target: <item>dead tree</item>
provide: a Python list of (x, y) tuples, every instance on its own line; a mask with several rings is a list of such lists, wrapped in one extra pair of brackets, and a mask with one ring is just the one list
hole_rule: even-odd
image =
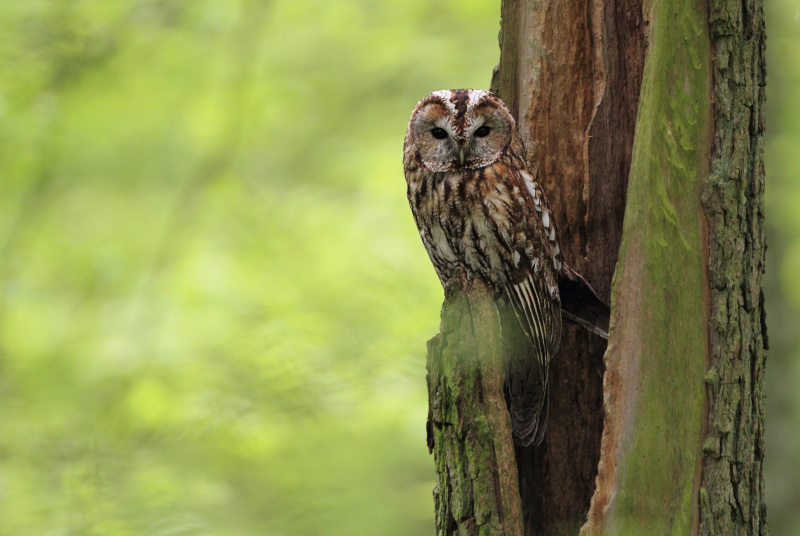
[(436, 534), (561, 535), (672, 534), (767, 535), (763, 487), (764, 365), (767, 345), (762, 286), (765, 247), (764, 226), (763, 110), (765, 81), (763, 1), (592, 0), (588, 2), (503, 0), (500, 61), (491, 85), (513, 111), (527, 146), (529, 167), (535, 170), (553, 205), (566, 259), (613, 306), (609, 344), (579, 327), (567, 327), (552, 366), (550, 414), (544, 444), (532, 449), (514, 448), (502, 396), (502, 361), (512, 352), (525, 352), (519, 333), (500, 329), (503, 315), (481, 284), (467, 281), (446, 290), (441, 333), (429, 342), (429, 445), (436, 458)]

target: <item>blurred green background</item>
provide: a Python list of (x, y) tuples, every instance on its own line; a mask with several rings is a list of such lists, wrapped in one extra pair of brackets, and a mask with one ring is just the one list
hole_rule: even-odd
[[(433, 464), (425, 444), (425, 341), (437, 331), (442, 292), (418, 238), (405, 198), (400, 149), (408, 116), (417, 100), (432, 90), (448, 87), (486, 87), (498, 59), (499, 0), (336, 0), (48, 0), (0, 3), (0, 510), (0, 535), (432, 535)], [(769, 136), (767, 154), (770, 250), (768, 279), (771, 350), (768, 372), (767, 493), (772, 534), (800, 535), (800, 329), (800, 131), (800, 8), (794, 0), (769, 1)]]

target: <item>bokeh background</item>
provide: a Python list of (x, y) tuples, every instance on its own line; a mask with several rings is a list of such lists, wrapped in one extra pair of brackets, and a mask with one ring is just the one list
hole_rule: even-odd
[[(499, 0), (119, 0), (28, 0), (0, 5), (0, 535), (130, 535), (407, 536), (433, 533), (433, 464), (425, 444), (425, 341), (437, 331), (442, 292), (419, 240), (406, 204), (400, 152), (407, 118), (417, 100), (435, 88), (486, 87), (498, 58)], [(772, 534), (800, 535), (800, 197), (800, 6), (796, 0), (769, 0), (768, 297), (771, 350), (768, 369), (767, 494)]]

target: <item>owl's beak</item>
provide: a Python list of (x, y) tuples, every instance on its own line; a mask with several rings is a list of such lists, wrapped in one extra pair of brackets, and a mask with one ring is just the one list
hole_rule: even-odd
[(465, 152), (463, 147), (462, 147), (460, 148), (459, 149), (459, 163), (463, 165), (465, 161)]

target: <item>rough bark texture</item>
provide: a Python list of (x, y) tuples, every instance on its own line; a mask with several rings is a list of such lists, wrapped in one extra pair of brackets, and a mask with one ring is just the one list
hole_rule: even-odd
[(706, 181), (703, 202), (709, 224), (709, 275), (711, 288), (710, 365), (706, 378), (709, 408), (708, 435), (704, 443), (700, 535), (767, 535), (762, 465), (764, 456), (764, 370), (767, 342), (762, 284), (765, 251), (764, 218), (764, 165), (765, 33), (763, 0), (728, 1), (711, 0), (709, 14), (711, 35), (714, 48), (713, 68), (715, 105), (713, 118), (715, 133), (710, 178)]
[(509, 415), (503, 395), (504, 370), (499, 313), (491, 295), (481, 282), (463, 280), (446, 288), (446, 298), (442, 311), (440, 334), (428, 341), (428, 384), (429, 394), (428, 445), (435, 458), (436, 470), (436, 485), (434, 491), (436, 536), (454, 535), (467, 536), (518, 536), (523, 534), (522, 516)]
[[(641, 0), (595, 1), (586, 4), (560, 0), (537, 2), (530, 0), (504, 0), (502, 7), (501, 58), (492, 86), (515, 113), (528, 151), (528, 160), (551, 200), (567, 262), (586, 277), (603, 299), (609, 300), (611, 282), (621, 238), (628, 177), (645, 47)], [(602, 389), (604, 341), (576, 327), (566, 324), (560, 350), (552, 363), (550, 416), (544, 443), (537, 449), (517, 449), (527, 534), (547, 535), (576, 534), (585, 520), (594, 487), (603, 422)]]

